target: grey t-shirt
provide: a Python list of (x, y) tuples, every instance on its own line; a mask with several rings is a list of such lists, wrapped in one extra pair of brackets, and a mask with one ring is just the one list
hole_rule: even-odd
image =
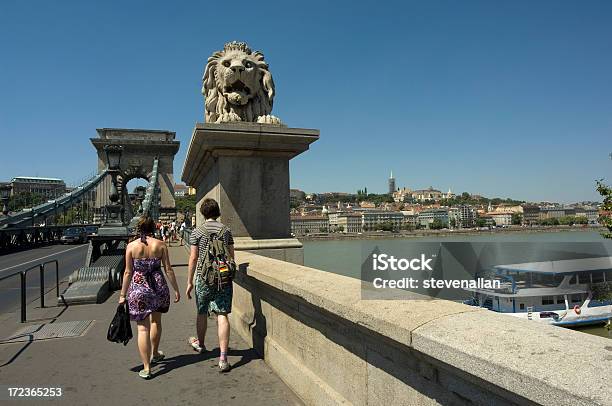
[[(219, 233), (224, 226), (223, 224), (215, 220), (216, 221), (205, 221), (202, 227), (198, 227), (191, 233), (189, 242), (191, 246), (198, 246), (198, 254), (199, 258), (203, 258), (208, 252), (209, 235), (215, 233)], [(230, 229), (226, 226), (226, 231), (222, 237), (228, 247), (235, 244), (234, 243), (233, 237)], [(208, 233), (208, 235), (204, 232), (204, 227)]]

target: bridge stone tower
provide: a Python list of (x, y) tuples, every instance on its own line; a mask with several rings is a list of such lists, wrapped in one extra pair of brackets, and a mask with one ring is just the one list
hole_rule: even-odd
[[(159, 158), (159, 163), (160, 213), (160, 220), (168, 220), (176, 218), (176, 212), (174, 196), (174, 189), (173, 164), (175, 155), (179, 149), (180, 142), (175, 140), (175, 132), (157, 130), (101, 128), (97, 130), (99, 137), (90, 139), (98, 154), (98, 172), (105, 170), (108, 166), (107, 158), (104, 149), (105, 145), (117, 145), (123, 147), (120, 168), (120, 174), (118, 178), (118, 188), (121, 194), (126, 198), (127, 192), (124, 187), (131, 179), (138, 178), (149, 180), (152, 171), (155, 157)], [(111, 177), (107, 177), (96, 189), (96, 208), (100, 209), (109, 203), (108, 197), (111, 185)]]

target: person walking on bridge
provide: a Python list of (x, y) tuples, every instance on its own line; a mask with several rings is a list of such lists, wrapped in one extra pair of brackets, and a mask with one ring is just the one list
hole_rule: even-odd
[(169, 260), (167, 245), (153, 237), (155, 230), (155, 222), (149, 217), (143, 217), (139, 222), (137, 227), (140, 237), (127, 245), (125, 257), (125, 268), (119, 301), (122, 305), (127, 299), (130, 319), (137, 322), (138, 330), (138, 345), (139, 353), (143, 363), (143, 368), (139, 373), (140, 377), (146, 379), (151, 378), (150, 367), (151, 363), (157, 363), (164, 358), (163, 352), (159, 350), (159, 345), (162, 331), (161, 314), (168, 312), (170, 304), (170, 295), (168, 285), (161, 270), (162, 263), (168, 279), (174, 291), (174, 303), (179, 302), (180, 298), (179, 288)]
[(234, 241), (229, 227), (216, 220), (220, 217), (219, 205), (215, 200), (206, 198), (199, 209), (206, 220), (203, 225), (192, 232), (189, 242), (191, 246), (186, 294), (189, 300), (195, 283), (195, 295), (197, 311), (197, 318), (196, 323), (197, 337), (191, 337), (188, 341), (191, 347), (199, 353), (205, 352), (204, 342), (207, 325), (207, 316), (214, 312), (217, 316), (217, 322), (220, 353), (218, 366), (221, 372), (228, 372), (231, 368), (227, 358), (230, 330), (228, 315), (231, 311), (233, 292), (232, 279), (235, 271), (234, 254)]

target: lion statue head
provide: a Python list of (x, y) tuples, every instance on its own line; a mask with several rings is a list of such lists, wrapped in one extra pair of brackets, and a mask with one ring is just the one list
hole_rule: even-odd
[(269, 124), (281, 124), (279, 119), (271, 115), (275, 90), (274, 83), (263, 54), (258, 51), (252, 52), (245, 42), (235, 42), (226, 43), (223, 50), (215, 52), (208, 60), (203, 77), (202, 93), (205, 98), (205, 118), (208, 123), (218, 123), (242, 121)]

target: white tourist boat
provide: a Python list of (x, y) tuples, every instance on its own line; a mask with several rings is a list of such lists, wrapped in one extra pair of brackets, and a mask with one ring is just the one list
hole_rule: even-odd
[(521, 318), (562, 326), (574, 326), (609, 322), (612, 317), (612, 300), (596, 300), (593, 296), (593, 287), (605, 282), (612, 282), (612, 257), (597, 257), (591, 258), (522, 263), (495, 266), (477, 277), (499, 280), (501, 287), (497, 289), (466, 289), (475, 295), (466, 303)]

